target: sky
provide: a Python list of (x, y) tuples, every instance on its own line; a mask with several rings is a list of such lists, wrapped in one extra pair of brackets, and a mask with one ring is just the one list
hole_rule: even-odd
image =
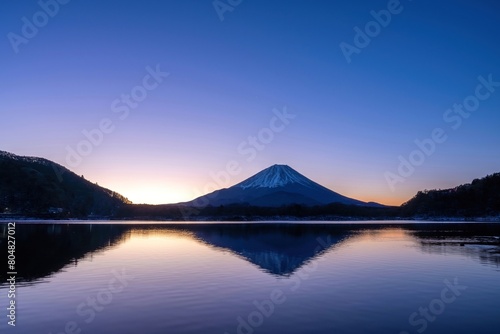
[(162, 204), (186, 201), (216, 189), (231, 186), (274, 164), (286, 164), (315, 181), (348, 197), (398, 206), (421, 190), (450, 188), (500, 171), (500, 5), (497, 1), (431, 0), (351, 1), (192, 0), (158, 1), (6, 0), (0, 3), (0, 149), (16, 154), (42, 157), (55, 161), (91, 181), (118, 192), (136, 203)]

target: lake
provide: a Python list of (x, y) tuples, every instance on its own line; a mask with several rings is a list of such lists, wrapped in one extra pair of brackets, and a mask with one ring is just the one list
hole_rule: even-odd
[[(0, 292), (0, 333), (104, 333), (177, 333), (231, 334), (236, 333), (386, 333), (390, 334), (417, 333), (500, 333), (500, 223), (358, 222), (305, 222), (289, 224), (269, 223), (172, 223), (130, 222), (120, 223), (98, 222), (45, 222), (24, 224), (17, 223), (15, 227), (16, 285), (15, 298), (9, 298), (7, 241), (9, 230), (7, 223), (0, 223), (0, 262), (2, 266)], [(8, 325), (9, 302), (15, 300), (15, 327)]]

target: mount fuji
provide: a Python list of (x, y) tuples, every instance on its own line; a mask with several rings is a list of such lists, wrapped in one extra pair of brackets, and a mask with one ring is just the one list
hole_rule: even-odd
[(295, 204), (310, 206), (337, 203), (349, 205), (372, 206), (381, 206), (380, 204), (374, 203), (367, 203), (341, 195), (313, 181), (286, 165), (274, 165), (267, 168), (245, 180), (231, 187), (215, 191), (182, 204), (199, 207), (204, 206), (215, 206), (236, 204), (245, 205), (269, 207), (274, 207)]

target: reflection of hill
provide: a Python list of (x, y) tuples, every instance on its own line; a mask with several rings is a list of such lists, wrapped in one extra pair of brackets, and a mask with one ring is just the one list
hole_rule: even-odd
[(431, 225), (426, 228), (419, 227), (418, 230), (414, 230), (411, 234), (419, 240), (421, 249), (424, 252), (440, 254), (444, 255), (449, 254), (453, 254), (460, 255), (477, 259), (484, 264), (494, 265), (495, 267), (500, 268), (500, 224), (484, 224), (464, 223), (462, 224), (449, 224)]
[(228, 250), (233, 253), (238, 255), (269, 273), (281, 276), (288, 276), (305, 264), (332, 247), (348, 237), (349, 233), (333, 226), (288, 224), (284, 225), (255, 224), (253, 225), (220, 225), (197, 230), (194, 234), (197, 239), (211, 246)]
[[(70, 263), (75, 263), (89, 253), (99, 251), (116, 244), (121, 241), (128, 227), (124, 225), (99, 225), (77, 224), (49, 224), (21, 225), (17, 224), (16, 229), (16, 267), (18, 274), (16, 279), (20, 282), (27, 282), (39, 279), (59, 271)], [(5, 281), (4, 275), (7, 271), (7, 256), (0, 256), (0, 283)], [(0, 248), (5, 250), (7, 225), (0, 225)]]

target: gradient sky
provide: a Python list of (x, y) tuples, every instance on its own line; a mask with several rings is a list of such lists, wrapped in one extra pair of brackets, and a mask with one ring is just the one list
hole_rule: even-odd
[[(451, 187), (500, 171), (500, 86), (480, 103), (479, 107), (455, 129), (443, 119), (447, 109), (475, 94), (479, 75), (500, 82), (500, 4), (496, 1), (459, 1), (401, 0), (398, 14), (392, 14), (390, 22), (371, 38), (370, 43), (347, 61), (340, 48), (342, 42), (354, 45), (355, 27), (364, 30), (367, 23), (374, 20), (370, 12), (388, 9), (388, 1), (295, 1), (243, 0), (220, 18), (211, 0), (141, 1), (90, 1), (74, 0), (62, 5), (52, 18), (39, 13), (42, 9), (38, 1), (0, 1), (0, 113), (0, 149), (17, 154), (44, 157), (66, 166), (87, 179), (123, 194), (135, 203), (168, 203), (188, 200), (214, 189), (211, 174), (225, 170), (228, 162), (235, 161), (240, 169), (219, 183), (223, 186), (232, 185), (275, 163), (288, 165), (310, 178), (341, 194), (363, 200), (398, 205), (412, 197), (418, 190)], [(430, 138), (434, 128), (442, 128), (447, 136), (414, 172), (391, 189), (386, 181), (385, 172), (398, 173), (399, 155), (408, 158), (417, 147), (414, 141)], [(171, 73), (124, 117), (122, 94), (140, 93), (148, 67), (153, 70), (159, 65), (161, 71)], [(85, 138), (82, 131), (95, 129), (107, 118), (112, 127), (78, 164), (67, 163), (68, 147), (75, 149)], [(250, 153), (248, 137), (260, 134), (267, 142), (255, 156)], [(274, 119), (276, 110), (284, 110), (295, 116), (284, 126)], [(36, 34), (25, 27), (23, 17), (40, 25)], [(13, 47), (13, 34), (23, 38), (23, 30), (30, 37)], [(281, 130), (270, 135), (270, 123)]]

